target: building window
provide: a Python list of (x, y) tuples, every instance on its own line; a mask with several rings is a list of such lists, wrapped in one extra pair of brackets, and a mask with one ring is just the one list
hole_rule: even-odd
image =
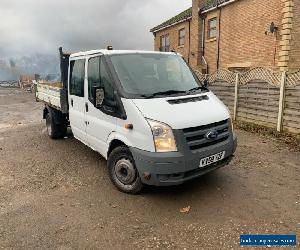
[(183, 46), (185, 42), (185, 29), (183, 28), (184, 29), (180, 29), (178, 35), (179, 33), (179, 37), (178, 44), (179, 46)]
[(209, 20), (208, 21), (208, 39), (216, 38), (217, 34), (217, 18), (216, 17)]
[(171, 51), (170, 50), (170, 39), (168, 34), (166, 35), (164, 35), (160, 37), (160, 51), (167, 52)]

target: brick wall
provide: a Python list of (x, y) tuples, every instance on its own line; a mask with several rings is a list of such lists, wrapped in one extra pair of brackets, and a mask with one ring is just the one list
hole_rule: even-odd
[(299, 0), (295, 0), (294, 3), (293, 15), (292, 28), (292, 32), (291, 49), (289, 55), (290, 59), (289, 60), (289, 70), (292, 71), (296, 70), (300, 68), (300, 2)]
[[(237, 1), (221, 8), (220, 40), (219, 63), (219, 68), (236, 68), (267, 67), (276, 70), (288, 70), (292, 71), (300, 68), (300, 0), (237, 0)], [(205, 30), (204, 55), (209, 67), (209, 73), (213, 73), (217, 69), (218, 49), (218, 39), (207, 39), (207, 28), (208, 20), (214, 17), (220, 18), (220, 10), (210, 11), (199, 18), (198, 11), (199, 7), (204, 0), (193, 0), (192, 13), (192, 19), (190, 23), (190, 29), (191, 33), (190, 42), (190, 48), (188, 45), (188, 26), (189, 22), (182, 23), (163, 30), (156, 33), (155, 42), (155, 49), (158, 50), (160, 46), (160, 36), (169, 32), (170, 36), (171, 49), (174, 49), (184, 55), (193, 69), (200, 70), (206, 68), (202, 59), (202, 18), (205, 18)], [(186, 45), (182, 48), (178, 48), (178, 30), (183, 27), (186, 27)], [(278, 28), (278, 32), (270, 33), (270, 26), (273, 21)], [(288, 18), (293, 23), (284, 24), (285, 15), (293, 15), (293, 18)], [(292, 6), (293, 13), (286, 13), (286, 8), (290, 8)], [(286, 41), (288, 36), (287, 32), (291, 32), (291, 37)]]
[[(221, 9), (220, 47), (220, 68), (236, 67), (240, 65), (246, 67), (261, 66), (265, 66), (273, 68), (277, 68), (278, 56), (278, 52), (280, 49), (280, 30), (274, 34), (268, 33), (266, 36), (265, 32), (269, 29), (271, 22), (280, 27), (282, 18), (282, 5), (281, 0), (270, 0), (266, 1), (258, 0), (241, 0), (226, 6)], [(217, 60), (217, 39), (213, 40), (205, 40), (205, 56), (209, 64), (211, 73), (216, 70)], [(218, 10), (213, 12), (209, 12), (205, 21), (214, 16), (219, 17), (220, 12)]]
[(199, 7), (202, 0), (193, 0), (192, 3), (192, 12), (191, 31), (191, 39), (190, 58), (190, 64), (193, 69), (199, 69), (199, 66), (201, 62), (201, 38), (200, 40), (201, 34), (201, 30), (202, 28), (200, 18), (198, 12)]
[(208, 33), (208, 24), (207, 26), (208, 20), (209, 20), (215, 17), (219, 17), (218, 12), (219, 11), (208, 12), (205, 21), (206, 25), (205, 26), (205, 33), (204, 56), (209, 66), (208, 68), (208, 72), (206, 73), (212, 73), (216, 71), (217, 65), (217, 38), (212, 39), (208, 39), (207, 35)]
[[(193, 0), (192, 20), (181, 23), (157, 32), (155, 33), (154, 42), (154, 48), (157, 52), (160, 47), (160, 38), (162, 35), (169, 34), (170, 38), (170, 46), (171, 50), (173, 49), (183, 55), (186, 61), (188, 61), (192, 68), (199, 69), (200, 62), (201, 56), (201, 46), (199, 38), (201, 35), (201, 26), (200, 19), (198, 14), (198, 10), (201, 0)], [(178, 46), (178, 38), (179, 40), (178, 31), (183, 28), (187, 29), (186, 30), (186, 38), (184, 46)], [(191, 33), (191, 36), (189, 36), (189, 29)], [(191, 41), (188, 40), (191, 39)]]
[[(157, 32), (154, 41), (154, 48), (157, 52), (161, 47), (160, 42), (160, 37), (164, 35), (169, 34), (170, 42), (170, 50), (174, 50), (179, 53), (182, 54), (186, 61), (190, 60), (189, 59), (189, 21), (185, 21), (169, 28)], [(183, 29), (184, 27), (185, 31), (185, 42), (183, 46), (179, 46), (179, 30)]]

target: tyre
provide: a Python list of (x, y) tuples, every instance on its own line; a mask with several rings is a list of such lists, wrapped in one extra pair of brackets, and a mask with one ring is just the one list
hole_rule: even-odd
[(124, 146), (119, 146), (113, 150), (109, 156), (107, 161), (109, 174), (111, 180), (118, 190), (125, 193), (133, 194), (137, 194), (142, 191), (143, 185), (141, 179), (135, 165), (135, 163), (131, 153), (128, 147)]
[(64, 138), (66, 136), (67, 132), (67, 126), (64, 122), (64, 124), (59, 125), (59, 129), (60, 137), (58, 138)]
[(46, 116), (46, 124), (48, 135), (51, 139), (56, 139), (63, 138), (65, 135), (67, 131), (67, 126), (64, 124), (55, 124), (53, 117), (51, 112), (48, 112)]

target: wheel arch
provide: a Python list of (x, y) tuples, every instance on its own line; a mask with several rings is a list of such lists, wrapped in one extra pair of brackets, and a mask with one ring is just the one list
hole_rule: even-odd
[(43, 119), (46, 119), (47, 114), (50, 113), (55, 124), (62, 125), (67, 123), (67, 118), (66, 114), (64, 114), (60, 111), (53, 108), (47, 105), (46, 105), (43, 111)]
[(129, 147), (132, 146), (132, 143), (124, 136), (114, 133), (110, 134), (110, 135), (108, 139), (108, 144), (109, 146), (107, 152), (107, 158), (108, 158), (110, 154), (113, 150), (114, 149), (119, 146), (125, 146)]

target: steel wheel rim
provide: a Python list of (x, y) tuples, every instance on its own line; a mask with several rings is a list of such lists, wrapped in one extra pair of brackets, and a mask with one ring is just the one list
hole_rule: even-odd
[(133, 184), (136, 178), (136, 170), (132, 162), (128, 159), (122, 158), (123, 159), (118, 160), (115, 165), (115, 173), (116, 177), (121, 183), (125, 185), (129, 185)]

